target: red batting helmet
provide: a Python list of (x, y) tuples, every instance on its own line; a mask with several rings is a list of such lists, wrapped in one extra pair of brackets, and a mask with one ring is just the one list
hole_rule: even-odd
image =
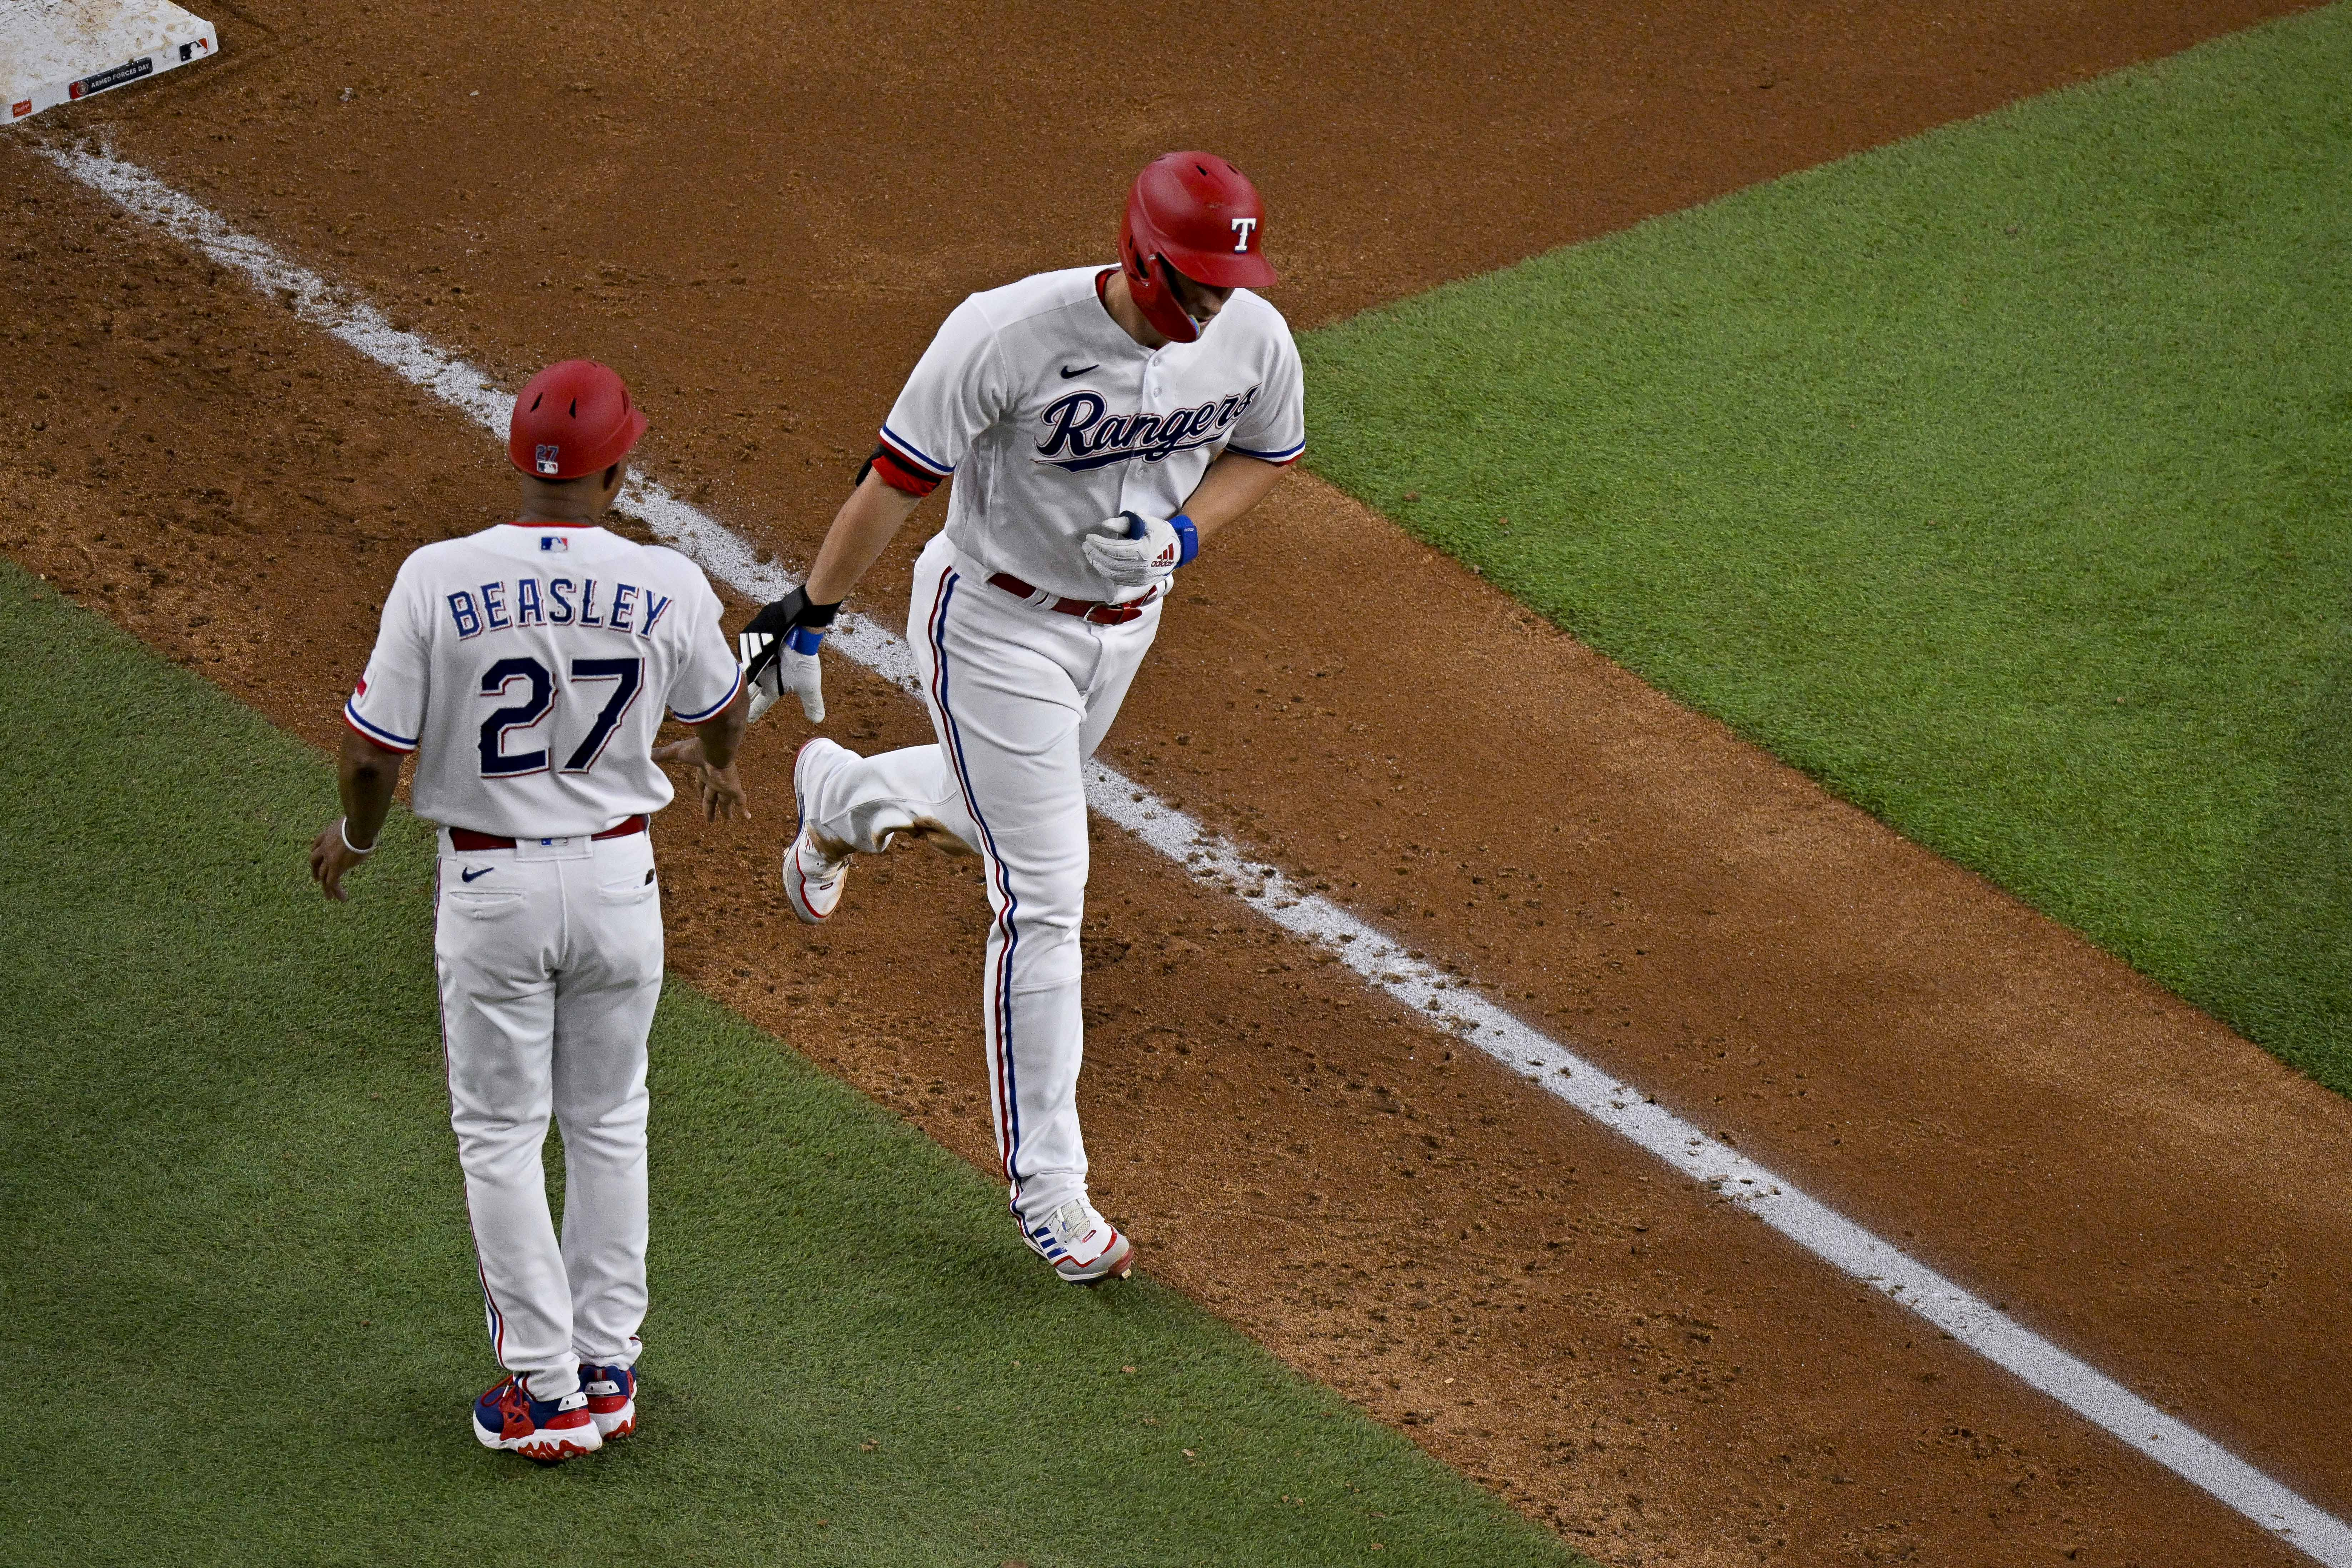
[(518, 395), (511, 420), (509, 450), (510, 461), (523, 473), (545, 479), (571, 479), (608, 468), (632, 449), (647, 427), (646, 416), (634, 405), (622, 378), (609, 367), (590, 360), (569, 360), (548, 366), (530, 380)]
[(1150, 324), (1172, 342), (1190, 342), (1199, 338), (1202, 327), (1181, 308), (1164, 272), (1171, 268), (1199, 283), (1219, 288), (1265, 287), (1276, 280), (1262, 252), (1264, 205), (1252, 182), (1225, 160), (1207, 153), (1181, 152), (1163, 155), (1141, 170), (1131, 188), (1120, 237), (1120, 258), (1132, 297)]

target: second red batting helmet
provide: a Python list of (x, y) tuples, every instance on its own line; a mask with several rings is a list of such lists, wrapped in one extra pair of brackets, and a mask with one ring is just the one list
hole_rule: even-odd
[(1174, 342), (1197, 341), (1202, 328), (1180, 305), (1164, 273), (1169, 268), (1197, 282), (1218, 288), (1266, 287), (1276, 279), (1262, 251), (1264, 208), (1259, 194), (1248, 178), (1225, 160), (1207, 153), (1181, 152), (1165, 154), (1142, 169), (1131, 188), (1120, 237), (1120, 258), (1132, 297), (1152, 326)]
[(510, 424), (509, 458), (523, 473), (551, 480), (573, 479), (611, 467), (634, 447), (648, 426), (646, 416), (634, 405), (623, 379), (609, 367), (590, 360), (569, 360), (548, 366), (530, 380), (518, 395)]

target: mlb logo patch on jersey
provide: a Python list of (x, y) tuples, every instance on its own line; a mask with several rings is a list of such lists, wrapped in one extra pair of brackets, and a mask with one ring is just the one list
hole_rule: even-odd
[(570, 541), (567, 537), (560, 535), (541, 535), (539, 539), (539, 549), (543, 552), (568, 552)]
[(552, 477), (558, 475), (561, 466), (561, 448), (559, 445), (541, 444), (535, 447), (535, 467), (538, 474), (543, 477)]

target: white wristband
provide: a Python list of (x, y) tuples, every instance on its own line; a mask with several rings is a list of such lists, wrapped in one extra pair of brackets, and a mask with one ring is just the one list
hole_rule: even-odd
[(346, 850), (354, 855), (363, 857), (373, 854), (375, 847), (373, 844), (363, 848), (353, 844), (349, 837), (347, 817), (339, 818), (338, 826), (339, 836)]

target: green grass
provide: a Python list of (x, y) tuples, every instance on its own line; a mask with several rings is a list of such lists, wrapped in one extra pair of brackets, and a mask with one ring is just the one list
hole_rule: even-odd
[(2340, 1090), (2352, 1090), (2352, 12), (2339, 5), (1797, 176), (1336, 325), (1306, 342), (1318, 468), (1675, 696), (1715, 715), (1930, 847), (1987, 874)]
[(430, 840), (404, 816), (340, 910), (309, 889), (302, 849), (333, 802), (324, 761), (24, 575), (0, 565), (0, 950), (10, 955), (0, 987), (0, 1295), (17, 1377), (1, 1420), (0, 1559), (11, 1563), (411, 1563), (1299, 1564), (1375, 1562), (1562, 1565), (1563, 1546), (1171, 1292), (1143, 1281), (1087, 1293), (1055, 1282), (1019, 1247), (992, 1184), (742, 1020), (673, 982), (653, 1037), (655, 1252), (641, 1435), (592, 1459), (548, 1470), (478, 1448), (465, 1426), (470, 1395), (495, 1376), (481, 1321), (437, 1046), (428, 935)]

